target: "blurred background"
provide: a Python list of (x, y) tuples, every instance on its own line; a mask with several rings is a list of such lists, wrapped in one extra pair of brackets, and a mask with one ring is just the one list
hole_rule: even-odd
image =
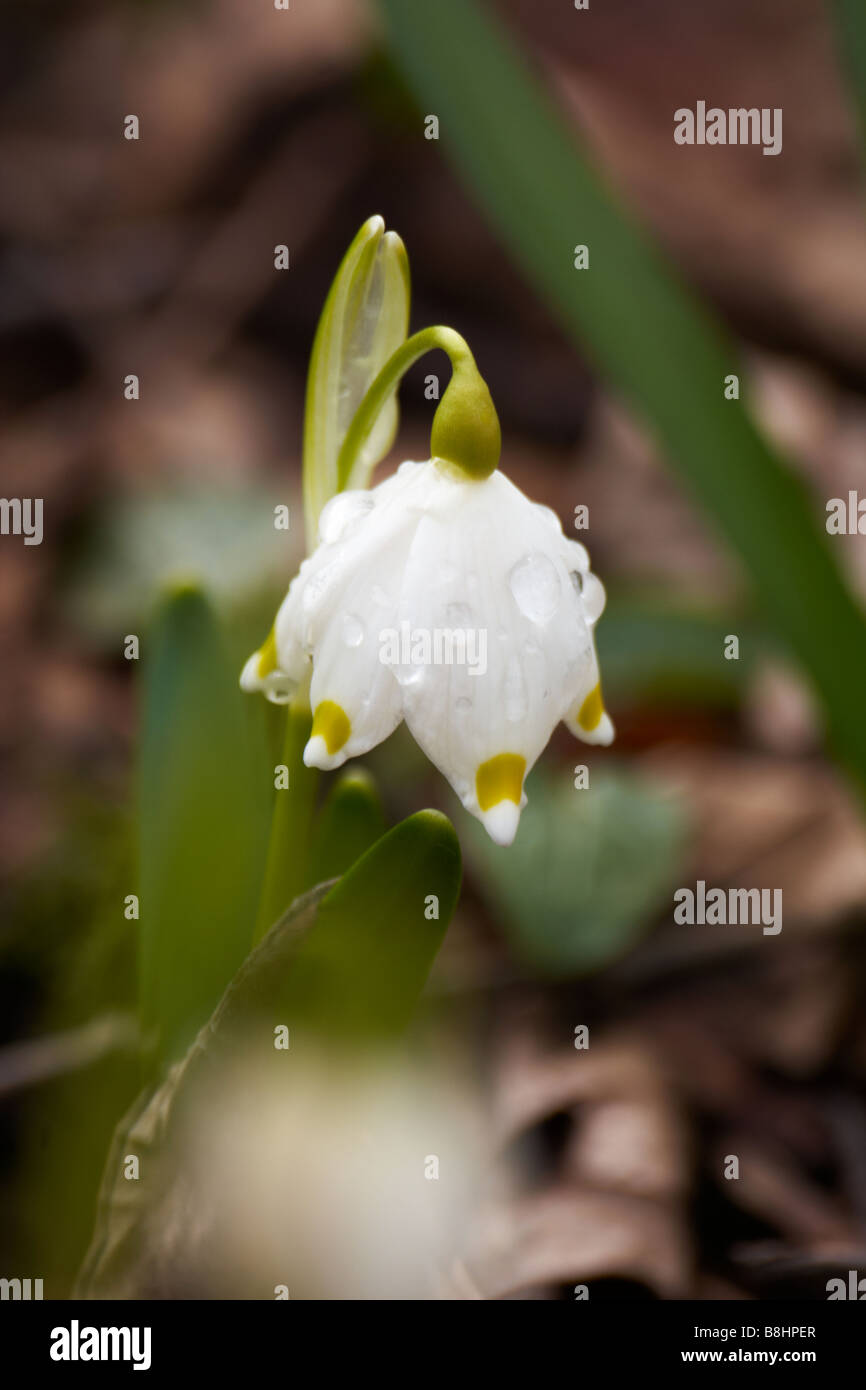
[[(123, 638), (142, 634), (165, 583), (189, 574), (201, 581), (223, 619), (237, 664), (259, 644), (304, 548), (300, 484), (304, 378), (316, 320), (345, 246), (374, 211), (405, 239), (413, 276), (412, 327), (447, 322), (468, 338), (500, 413), (507, 474), (569, 525), (577, 505), (589, 506), (588, 549), (610, 596), (598, 643), (617, 744), (586, 751), (560, 730), (529, 784), (530, 805), (512, 851), (487, 845), (402, 729), (368, 760), (391, 823), (427, 804), (452, 816), (465, 853), (464, 893), (427, 991), (431, 1046), (459, 1073), (466, 1176), (453, 1250), (436, 1250), (427, 1296), (571, 1298), (582, 1283), (594, 1298), (826, 1298), (826, 1279), (866, 1265), (866, 842), (861, 805), (826, 753), (813, 699), (751, 601), (747, 578), (681, 488), (646, 430), (564, 334), (452, 171), (388, 50), (376, 7), (361, 0), (293, 0), (288, 14), (248, 0), (95, 0), (72, 7), (3, 5), (0, 118), (0, 431), (3, 496), (44, 497), (44, 543), (0, 540), (0, 905), (0, 1275), (44, 1278), (46, 1296), (66, 1297), (91, 1237), (97, 1189), (115, 1122), (135, 1095), (135, 925), (121, 911), (136, 874), (133, 828), (139, 677)], [(866, 486), (866, 223), (856, 121), (824, 0), (735, 0), (720, 9), (677, 0), (608, 0), (577, 20), (571, 6), (500, 0), (488, 9), (508, 27), (605, 177), (742, 346), (756, 418), (806, 481), (822, 525), (826, 500)], [(767, 159), (751, 148), (683, 149), (672, 142), (673, 109), (698, 100), (784, 109), (784, 157)], [(702, 877), (709, 885), (782, 888), (785, 929), (674, 927), (671, 892)], [(376, 476), (427, 453), (432, 410), (423, 377), (448, 366), (428, 358), (405, 378), (399, 442)], [(366, 1271), (348, 1288), (335, 1275), (347, 1226), (322, 1221), (304, 1239), (331, 1242), (313, 1296), (393, 1296), (406, 1271)], [(376, 1090), (397, 1149), (424, 1119), (404, 1119), (405, 1077)], [(367, 1122), (335, 1081), (326, 1121), (336, 1149)], [(154, 1293), (232, 1294), (193, 1261)], [(852, 588), (866, 591), (866, 551), (856, 535), (833, 543)], [(258, 1212), (235, 1212), (244, 1271), (255, 1267)], [(277, 502), (291, 505), (289, 536), (272, 527)], [(574, 766), (586, 763), (593, 795), (574, 789)], [(740, 661), (722, 658), (726, 634), (740, 635)], [(140, 140), (122, 138), (127, 114), (139, 116)], [(289, 246), (290, 270), (273, 267), (278, 244)], [(123, 397), (128, 374), (140, 377), (140, 399)], [(725, 1178), (727, 1155), (740, 1157), (739, 1179)], [(383, 1200), (375, 1182), (360, 1204)]]

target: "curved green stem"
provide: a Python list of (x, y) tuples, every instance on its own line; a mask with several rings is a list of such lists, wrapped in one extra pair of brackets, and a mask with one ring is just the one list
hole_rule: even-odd
[[(435, 325), (416, 333), (398, 348), (385, 364), (368, 389), (354, 417), (340, 449), (337, 465), (338, 490), (343, 490), (348, 484), (355, 463), (374, 427), (378, 416), (405, 372), (424, 354), (436, 348), (444, 350), (450, 358), (453, 372), (451, 381), (437, 411), (438, 419), (453, 387), (451, 407), (457, 405), (456, 393), (459, 386), (461, 408), (465, 410), (465, 398), (471, 395), (477, 417), (492, 413), (498, 445), (498, 422), (485, 384), (480, 376), (468, 345), (460, 334), (446, 326)], [(483, 474), (470, 464), (468, 471), (484, 476), (497, 465), (495, 461)], [(488, 418), (487, 433), (491, 432)]]

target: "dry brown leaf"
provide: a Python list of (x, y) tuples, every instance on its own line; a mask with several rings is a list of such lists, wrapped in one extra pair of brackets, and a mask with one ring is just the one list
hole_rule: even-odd
[(546, 1286), (585, 1282), (606, 1277), (621, 1277), (643, 1282), (661, 1297), (683, 1297), (689, 1276), (688, 1244), (677, 1212), (668, 1205), (644, 1198), (576, 1190), (569, 1186), (560, 1186), (487, 1211), (477, 1224), (463, 1262), (474, 1286), (484, 1298), (502, 1298)]

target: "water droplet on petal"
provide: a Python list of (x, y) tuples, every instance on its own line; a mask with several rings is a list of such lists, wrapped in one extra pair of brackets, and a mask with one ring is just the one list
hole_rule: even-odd
[(472, 626), (473, 617), (471, 608), (467, 604), (459, 602), (452, 602), (447, 605), (445, 614), (448, 625), (452, 627), (463, 628), (468, 628)]
[(457, 699), (456, 704), (456, 709), (460, 712), (466, 714), (472, 707), (472, 700), (465, 696)]
[(561, 583), (558, 572), (550, 559), (542, 553), (535, 553), (518, 562), (509, 573), (509, 584), (517, 606), (525, 617), (536, 623), (546, 623), (553, 617), (559, 605), (561, 596)]
[(581, 573), (575, 570), (570, 572), (570, 578), (575, 589), (578, 594), (581, 594), (583, 589), (583, 579)]
[(396, 679), (402, 688), (418, 686), (425, 676), (425, 668), (421, 663), (415, 664), (409, 663), (407, 664), (397, 665), (392, 668)]
[(602, 614), (605, 606), (606, 596), (603, 584), (596, 576), (588, 572), (583, 578), (582, 604), (587, 623), (594, 624)]
[(356, 648), (363, 643), (365, 634), (364, 624), (354, 614), (345, 614), (343, 620), (343, 641), (347, 647)]
[(297, 687), (297, 682), (291, 678), (282, 670), (275, 668), (265, 677), (264, 686), (264, 693), (267, 700), (271, 703), (279, 705), (287, 704), (291, 699)]
[(310, 576), (305, 585), (301, 597), (301, 605), (304, 615), (311, 615), (340, 576), (341, 568), (337, 561), (332, 561)]
[(562, 529), (559, 517), (551, 508), (543, 504), (533, 504), (537, 515), (551, 530), (560, 536), (562, 535)]
[(326, 544), (333, 544), (345, 538), (354, 531), (373, 508), (374, 502), (369, 492), (360, 490), (352, 490), (338, 493), (326, 504), (321, 513), (319, 521), (319, 539)]
[(579, 542), (570, 539), (566, 541), (564, 560), (569, 567), (577, 570), (582, 574), (586, 573), (590, 566), (589, 554), (585, 546)]

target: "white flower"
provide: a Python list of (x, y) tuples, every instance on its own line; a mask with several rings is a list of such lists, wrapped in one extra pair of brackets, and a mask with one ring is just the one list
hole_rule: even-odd
[[(586, 548), (565, 536), (553, 511), (531, 502), (498, 469), (480, 481), (435, 458), (424, 463), (404, 462), (396, 474), (372, 490), (343, 492), (331, 499), (320, 516), (318, 548), (301, 566), (278, 613), (271, 639), (247, 663), (240, 682), (245, 690), (262, 690), (273, 699), (287, 699), (312, 671), (310, 695), (314, 726), (304, 754), (305, 763), (329, 770), (381, 743), (404, 718), (420, 747), (448, 779), (467, 810), (480, 819), (495, 842), (508, 845), (514, 838), (525, 797), (522, 784), (561, 719), (585, 742), (609, 744), (614, 728), (603, 707), (592, 629), (606, 601), (602, 584), (590, 571)], [(467, 644), (453, 638), (459, 633), (474, 634), (474, 664), (460, 658)]]

